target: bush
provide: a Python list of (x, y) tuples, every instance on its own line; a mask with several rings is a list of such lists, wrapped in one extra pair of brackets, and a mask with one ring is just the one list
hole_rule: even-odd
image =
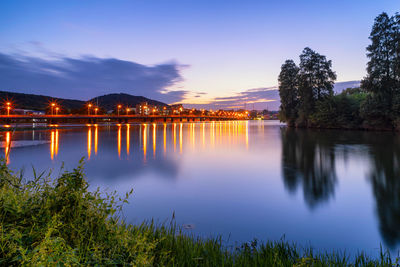
[(355, 92), (349, 95), (347, 91), (343, 93), (338, 95), (328, 97), (323, 100), (316, 103), (316, 111), (310, 116), (311, 125), (315, 127), (330, 128), (357, 128), (361, 127), (362, 119), (360, 115), (360, 107), (366, 97), (366, 94), (361, 92)]
[(387, 101), (383, 100), (381, 95), (375, 94), (369, 94), (365, 100), (361, 105), (360, 110), (360, 114), (364, 121), (364, 128), (383, 129), (392, 129), (391, 110), (391, 106), (388, 106)]

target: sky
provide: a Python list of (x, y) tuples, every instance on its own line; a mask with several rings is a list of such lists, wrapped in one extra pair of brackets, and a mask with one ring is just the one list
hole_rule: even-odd
[(384, 11), (391, 15), (400, 11), (400, 0), (300, 0), (261, 1), (213, 0), (132, 0), (94, 1), (90, 0), (48, 1), (2, 0), (0, 4), (0, 90), (32, 93), (86, 100), (99, 95), (121, 92), (144, 96), (169, 103), (183, 103), (189, 107), (239, 108), (253, 104), (258, 109), (279, 107), (277, 88), (280, 67), (286, 59), (293, 59), (298, 62), (301, 51), (308, 46), (332, 60), (338, 82), (359, 81), (366, 75), (366, 47), (369, 43), (368, 37), (375, 17)]

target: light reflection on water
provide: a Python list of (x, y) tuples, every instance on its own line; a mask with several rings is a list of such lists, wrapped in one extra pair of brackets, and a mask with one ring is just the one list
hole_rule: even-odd
[(175, 212), (178, 224), (188, 223), (195, 226), (193, 233), (207, 236), (220, 234), (231, 243), (235, 241), (248, 241), (253, 238), (278, 240), (283, 236), (288, 240), (324, 249), (345, 249), (349, 251), (364, 249), (369, 253), (376, 254), (381, 243), (395, 252), (399, 248), (400, 238), (400, 139), (396, 134), (346, 131), (321, 131), (288, 129), (277, 122), (226, 121), (218, 122), (151, 124), (92, 125), (79, 128), (6, 132), (2, 133), (4, 156), (10, 167), (16, 170), (24, 168), (26, 176), (32, 175), (31, 164), (39, 171), (53, 169), (57, 171), (64, 161), (67, 169), (74, 168), (81, 157), (86, 157), (85, 170), (92, 187), (98, 186), (123, 193), (133, 188), (135, 192), (129, 205), (125, 207), (124, 214), (129, 221), (136, 222), (152, 218), (165, 221)]

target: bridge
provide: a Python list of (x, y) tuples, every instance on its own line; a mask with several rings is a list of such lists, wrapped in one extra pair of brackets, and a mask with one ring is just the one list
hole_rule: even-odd
[(133, 122), (173, 122), (177, 121), (179, 122), (212, 121), (235, 120), (243, 119), (236, 116), (226, 116), (204, 115), (15, 115), (12, 114), (8, 115), (0, 115), (0, 123), (6, 124), (17, 123), (44, 123), (51, 124), (74, 123), (90, 124), (106, 122), (126, 123)]

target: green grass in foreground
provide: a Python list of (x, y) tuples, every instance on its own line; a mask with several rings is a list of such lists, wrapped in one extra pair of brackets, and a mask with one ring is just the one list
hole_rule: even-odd
[(26, 265), (31, 266), (74, 266), (79, 265), (116, 266), (350, 266), (396, 266), (398, 261), (383, 253), (379, 259), (372, 259), (362, 254), (351, 258), (337, 254), (316, 254), (310, 249), (300, 251), (293, 245), (283, 241), (254, 245), (243, 244), (240, 248), (230, 249), (223, 246), (220, 239), (202, 239), (185, 235), (172, 224), (157, 226), (152, 222), (135, 225), (126, 224), (119, 216), (123, 202), (127, 202), (128, 194), (122, 200), (114, 193), (108, 195), (100, 191), (90, 192), (83, 171), (82, 164), (71, 172), (65, 171), (57, 179), (51, 179), (49, 175), (35, 175), (31, 181), (25, 181), (16, 174), (12, 173), (2, 161), (0, 167), (0, 266)]

